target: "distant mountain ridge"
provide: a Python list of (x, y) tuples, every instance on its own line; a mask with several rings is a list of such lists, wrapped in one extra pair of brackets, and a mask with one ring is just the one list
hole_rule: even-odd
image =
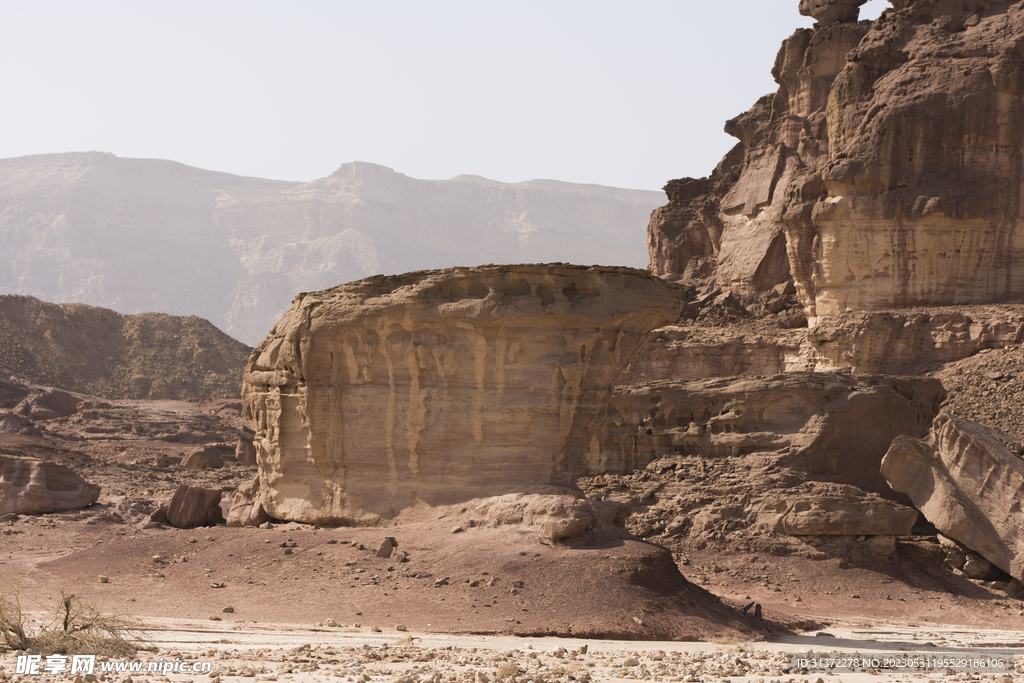
[(0, 292), (30, 295), (47, 301), (86, 303), (128, 313), (151, 311), (204, 317), (237, 339), (253, 344), (262, 339), (297, 293), (325, 288), (372, 275), (482, 263), (561, 262), (646, 267), (645, 227), (651, 211), (664, 201), (663, 193), (541, 180), (510, 184), (464, 175), (447, 180), (418, 180), (377, 165), (360, 162), (344, 164), (331, 176), (306, 183), (248, 178), (190, 167), (173, 161), (119, 158), (105, 152), (35, 155), (0, 161)]

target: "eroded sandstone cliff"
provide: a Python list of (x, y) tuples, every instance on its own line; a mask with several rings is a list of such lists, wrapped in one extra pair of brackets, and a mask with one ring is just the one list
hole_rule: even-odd
[(652, 270), (660, 276), (708, 281), (741, 294), (757, 293), (791, 277), (812, 324), (816, 317), (883, 307), (1007, 301), (1024, 293), (1024, 230), (1021, 202), (1024, 137), (1024, 4), (999, 0), (899, 0), (875, 22), (856, 22), (857, 0), (803, 0), (800, 11), (819, 20), (813, 29), (801, 29), (784, 42), (772, 71), (780, 89), (725, 126), (740, 141), (709, 178), (673, 180), (665, 187), (670, 203), (654, 213), (648, 230)]
[(682, 305), (680, 289), (638, 270), (598, 267), (531, 265), (463, 268), (372, 278), (296, 298), (290, 309), (251, 356), (244, 378), (245, 414), (254, 421), (264, 506), (272, 517), (313, 522), (371, 521), (392, 518), (416, 504), (445, 505), (479, 497), (518, 493), (573, 494), (575, 478), (589, 448), (597, 447), (592, 433), (605, 410), (611, 386), (651, 330), (677, 317)]

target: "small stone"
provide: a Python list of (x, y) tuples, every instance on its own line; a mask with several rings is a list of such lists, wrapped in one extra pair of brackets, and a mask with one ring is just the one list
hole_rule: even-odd
[(993, 568), (990, 562), (977, 554), (969, 553), (963, 568), (964, 575), (972, 579), (982, 579), (990, 576), (993, 572)]
[(220, 616), (216, 615), (210, 615), (208, 620), (215, 621), (220, 621), (222, 620)]
[(285, 548), (283, 552), (284, 555), (289, 555), (293, 554), (293, 550), (290, 548)]
[(222, 609), (222, 613), (234, 613), (234, 608), (231, 606), (226, 606)]
[(447, 577), (443, 578), (439, 578), (434, 581), (433, 585), (436, 587), (445, 586), (443, 585), (448, 585), (449, 582)]
[(99, 583), (108, 583), (110, 578), (104, 575), (99, 575), (98, 578)]
[(460, 525), (453, 527), (450, 531), (451, 534), (455, 534), (462, 533), (464, 532), (464, 528)]
[(393, 552), (398, 546), (397, 540), (393, 537), (389, 536), (384, 539), (376, 554), (378, 557), (385, 558), (390, 558)]
[(372, 626), (371, 629), (372, 632), (376, 632), (377, 633), (381, 632), (381, 629), (377, 626)]
[(403, 632), (407, 631), (407, 627), (405, 625), (401, 624), (396, 624), (395, 628), (397, 632), (398, 631)]
[(325, 626), (330, 627), (336, 627), (338, 626), (338, 622), (334, 619), (332, 618), (328, 618), (324, 623)]

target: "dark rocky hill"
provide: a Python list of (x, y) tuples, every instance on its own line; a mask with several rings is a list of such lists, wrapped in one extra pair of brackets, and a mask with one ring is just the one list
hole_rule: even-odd
[(107, 309), (79, 304), (50, 304), (28, 296), (0, 296), (0, 372), (37, 384), (109, 398), (180, 399), (205, 397), (227, 398), (239, 395), (242, 372), (251, 349), (220, 331), (208, 321), (195, 316), (182, 317), (156, 313), (123, 315)]

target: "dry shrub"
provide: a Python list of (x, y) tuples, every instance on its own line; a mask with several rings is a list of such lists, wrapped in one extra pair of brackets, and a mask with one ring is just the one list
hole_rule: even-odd
[(20, 594), (16, 589), (8, 593), (0, 593), (0, 633), (7, 648), (14, 650), (25, 650), (32, 646), (26, 628), (26, 619), (20, 603)]
[(30, 628), (22, 603), (20, 591), (16, 588), (0, 593), (0, 633), (7, 648), (13, 650), (35, 650), (49, 654), (91, 654), (107, 657), (128, 657), (145, 648), (143, 631), (130, 619), (114, 616), (104, 616), (75, 596), (62, 594), (60, 603), (47, 617), (39, 628)]

